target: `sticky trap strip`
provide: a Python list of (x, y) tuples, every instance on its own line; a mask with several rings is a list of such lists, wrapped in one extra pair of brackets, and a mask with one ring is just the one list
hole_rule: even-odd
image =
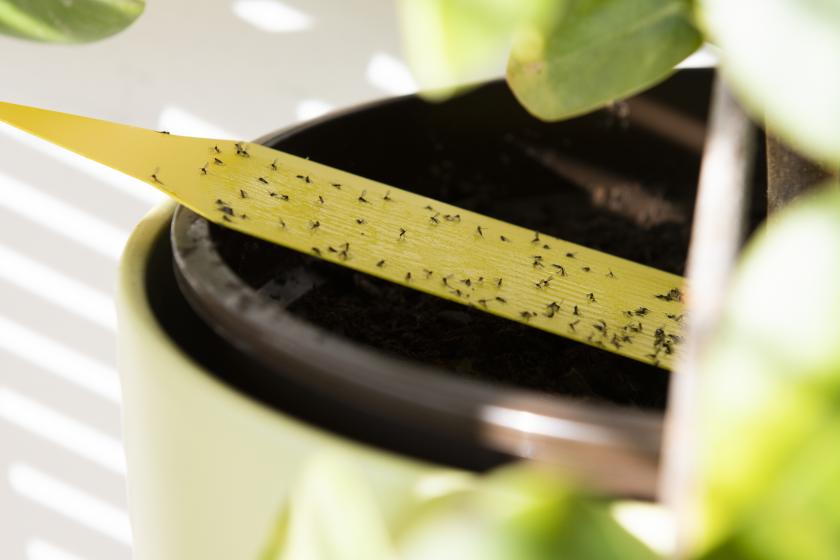
[(680, 347), (683, 314), (681, 277), (510, 224), (276, 150), (248, 143), (180, 136), (106, 121), (0, 102), (0, 120), (150, 184), (214, 223), (371, 275), (669, 370)]

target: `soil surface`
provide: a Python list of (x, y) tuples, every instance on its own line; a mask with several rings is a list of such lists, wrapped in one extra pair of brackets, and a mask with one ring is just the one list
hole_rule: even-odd
[[(483, 108), (470, 104), (470, 94), (442, 107), (412, 103), (408, 110), (384, 109), (374, 116), (354, 115), (290, 137), (276, 147), (532, 229), (678, 274), (684, 273), (700, 154), (632, 124), (626, 109), (601, 112), (566, 123), (543, 124), (526, 115), (501, 87), (490, 98), (504, 117), (491, 124), (474, 120)], [(291, 313), (348, 338), (410, 360), (426, 363), (463, 376), (594, 401), (604, 401), (651, 409), (664, 408), (669, 374), (660, 369), (358, 273), (214, 226), (213, 233), (224, 258), (246, 281), (271, 297), (295, 285), (299, 294), (285, 302)], [(699, 83), (678, 109), (703, 119), (707, 96)]]

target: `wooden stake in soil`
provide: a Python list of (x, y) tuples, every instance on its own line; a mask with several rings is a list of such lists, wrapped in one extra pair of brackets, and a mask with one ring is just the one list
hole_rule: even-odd
[(674, 512), (678, 529), (677, 556), (682, 559), (690, 553), (698, 523), (694, 517), (698, 495), (697, 451), (697, 400), (703, 385), (698, 372), (699, 361), (718, 322), (738, 251), (742, 243), (752, 175), (756, 133), (755, 128), (722, 79), (718, 77), (714, 88), (710, 126), (701, 170), (687, 272), (692, 291), (688, 306), (687, 341), (671, 385), (666, 421), (660, 486), (662, 496)]
[(683, 278), (424, 197), (267, 147), (239, 142), (186, 137), (8, 103), (0, 103), (0, 120), (135, 177), (159, 189), (214, 223), (365, 273), (662, 368), (669, 368), (682, 343)]

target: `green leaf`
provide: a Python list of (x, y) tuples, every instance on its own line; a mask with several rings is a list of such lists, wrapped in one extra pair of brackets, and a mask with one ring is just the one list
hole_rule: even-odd
[(387, 560), (393, 558), (393, 551), (384, 517), (368, 484), (357, 471), (350, 458), (337, 453), (325, 452), (309, 460), (302, 470), (302, 475), (294, 484), (291, 497), (278, 517), (275, 527), (261, 556), (261, 560)]
[(646, 89), (668, 76), (676, 65), (697, 49), (702, 43), (701, 35), (691, 22), (691, 0), (569, 0), (565, 10), (555, 10), (553, 20), (533, 29), (530, 35), (520, 36), (511, 54), (507, 70), (508, 82), (519, 100), (533, 115), (546, 120), (559, 120), (586, 113), (607, 103)]
[(748, 248), (733, 285), (721, 325), (704, 362), (700, 425), (701, 505), (700, 550), (709, 558), (759, 558), (766, 560), (840, 557), (840, 456), (837, 452), (840, 430), (840, 296), (840, 190), (826, 184), (826, 191), (801, 201), (771, 221), (766, 230)]
[(483, 80), (501, 74), (516, 31), (529, 22), (542, 19), (548, 11), (560, 9), (566, 0), (400, 0), (401, 21), (406, 57), (421, 88), (431, 97), (445, 97), (455, 92), (458, 86)]
[(548, 560), (561, 559), (590, 560), (654, 560), (657, 556), (617, 524), (610, 515), (606, 503), (574, 491), (563, 481), (526, 465), (519, 465), (495, 472), (479, 481), (474, 488), (446, 496), (429, 504), (410, 518), (400, 538), (400, 560)]
[(758, 117), (765, 117), (770, 127), (790, 144), (817, 159), (836, 164), (840, 163), (840, 55), (840, 2), (831, 0), (700, 0), (701, 14), (712, 38), (721, 48), (722, 68), (727, 78)]
[(0, 33), (33, 40), (56, 43), (79, 43), (96, 41), (112, 35), (122, 30), (132, 23), (144, 10), (146, 0), (0, 0)]

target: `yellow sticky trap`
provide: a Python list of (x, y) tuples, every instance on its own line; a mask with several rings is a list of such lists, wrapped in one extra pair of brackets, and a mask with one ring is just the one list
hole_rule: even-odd
[(180, 136), (83, 117), (0, 102), (0, 120), (151, 184), (214, 223), (374, 276), (664, 368), (670, 368), (681, 340), (683, 278), (580, 246), (259, 145)]

